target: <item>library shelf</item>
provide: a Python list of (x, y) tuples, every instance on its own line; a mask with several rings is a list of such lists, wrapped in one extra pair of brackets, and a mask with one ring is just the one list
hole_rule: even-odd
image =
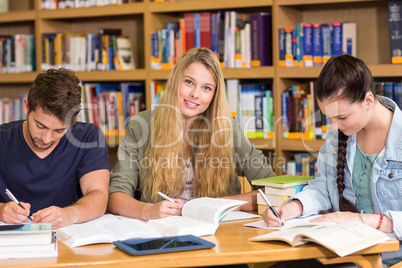
[(10, 23), (17, 22), (34, 21), (36, 17), (36, 14), (35, 10), (23, 10), (21, 11), (12, 11), (5, 13), (0, 13), (0, 23)]
[(0, 83), (32, 83), (35, 79), (39, 72), (28, 72), (26, 73), (14, 73), (0, 74)]
[(43, 19), (57, 19), (80, 18), (85, 18), (107, 16), (115, 16), (137, 14), (143, 14), (145, 10), (145, 4), (141, 2), (136, 3), (131, 3), (119, 5), (113, 5), (92, 7), (76, 8), (65, 9), (47, 10), (39, 10), (39, 17)]
[(326, 4), (341, 3), (347, 3), (364, 2), (368, 2), (381, 1), (379, 0), (335, 0), (337, 1), (331, 0), (278, 0), (276, 1), (279, 7), (280, 6), (288, 6), (307, 5), (313, 5)]
[(194, 0), (188, 0), (186, 1), (164, 2), (157, 3), (153, 2), (149, 4), (149, 8), (150, 12), (157, 13), (175, 12), (192, 11), (212, 10), (219, 9), (236, 9), (241, 8), (264, 7), (273, 5), (273, 0), (218, 0), (204, 0), (200, 1)]
[(303, 151), (310, 152), (318, 152), (322, 145), (324, 144), (325, 140), (298, 140), (286, 139), (280, 138), (279, 141), (281, 150), (286, 151), (290, 151), (305, 152)]
[(80, 80), (85, 82), (90, 81), (115, 82), (124, 81), (142, 81), (144, 80), (147, 73), (148, 72), (144, 69), (135, 69), (137, 70), (117, 71), (101, 71), (79, 72), (75, 72), (75, 73)]
[[(265, 79), (274, 78), (274, 67), (270, 66), (263, 66), (265, 67), (251, 68), (222, 68), (223, 75), (225, 79)], [(151, 70), (150, 75), (151, 79), (156, 80), (164, 80), (168, 79), (169, 74), (171, 70)]]

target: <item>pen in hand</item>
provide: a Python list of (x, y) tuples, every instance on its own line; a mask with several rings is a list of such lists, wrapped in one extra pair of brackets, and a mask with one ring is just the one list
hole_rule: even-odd
[[(280, 219), (280, 217), (277, 212), (271, 204), (270, 202), (263, 191), (260, 189), (258, 189), (259, 192), (261, 196), (264, 200), (270, 209), (277, 218)], [(282, 221), (281, 223), (283, 225), (284, 225)]]
[(158, 192), (158, 196), (159, 195), (163, 198), (171, 202), (175, 202), (175, 201), (166, 195), (158, 191), (157, 194)]
[[(6, 194), (9, 198), (23, 209), (25, 210), (25, 209), (22, 205), (15, 197), (7, 188), (6, 190)], [(28, 216), (28, 217), (32, 222), (33, 218), (32, 216)]]

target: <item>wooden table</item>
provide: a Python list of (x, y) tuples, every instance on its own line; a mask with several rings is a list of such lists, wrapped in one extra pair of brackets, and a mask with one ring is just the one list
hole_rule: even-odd
[(285, 243), (279, 242), (249, 242), (248, 238), (269, 232), (269, 230), (241, 226), (253, 220), (242, 220), (244, 221), (222, 222), (215, 235), (202, 237), (216, 244), (215, 248), (183, 252), (159, 254), (144, 256), (131, 256), (121, 251), (110, 244), (89, 245), (75, 248), (70, 248), (59, 241), (59, 256), (51, 258), (14, 259), (0, 260), (0, 266), (5, 267), (75, 267), (79, 266), (92, 267), (177, 267), (222, 265), (244, 263), (255, 263), (316, 258), (325, 263), (357, 262), (363, 267), (382, 267), (380, 252), (399, 251), (399, 242), (395, 240), (390, 240), (358, 252), (353, 255), (341, 258), (330, 251), (313, 243), (298, 247), (292, 247)]

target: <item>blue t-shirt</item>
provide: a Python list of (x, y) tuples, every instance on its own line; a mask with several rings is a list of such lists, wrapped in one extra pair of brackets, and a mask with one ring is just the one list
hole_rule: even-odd
[(19, 201), (26, 202), (31, 204), (31, 213), (53, 205), (63, 207), (70, 205), (76, 202), (82, 195), (79, 183), (81, 177), (90, 172), (103, 169), (109, 169), (108, 156), (108, 150), (104, 136), (99, 128), (95, 125), (78, 122), (73, 126), (70, 127), (54, 149), (49, 155), (42, 159), (37, 156), (28, 145), (23, 135), (23, 121), (17, 121), (1, 125), (0, 126), (0, 202), (5, 203), (10, 201), (8, 197), (5, 193), (6, 188), (10, 190)]

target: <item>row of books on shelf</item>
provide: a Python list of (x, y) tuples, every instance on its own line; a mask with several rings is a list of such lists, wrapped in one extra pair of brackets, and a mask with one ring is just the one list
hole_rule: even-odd
[(330, 57), (340, 55), (343, 51), (351, 55), (356, 56), (356, 22), (334, 22), (332, 23), (316, 23), (312, 24), (308, 23), (298, 23), (296, 28), (279, 28), (279, 66), (285, 67), (298, 66), (305, 67), (320, 66), (324, 65)]
[(310, 176), (315, 177), (318, 169), (317, 164), (317, 157), (311, 154), (307, 153), (295, 153), (292, 159), (287, 160), (285, 164), (283, 165), (282, 170), (282, 174), (289, 175), (306, 176)]
[(0, 238), (0, 259), (19, 258), (53, 257), (58, 256), (58, 251), (56, 235), (52, 232), (50, 223), (5, 224), (1, 223)]
[(13, 121), (21, 120), (25, 120), (26, 118), (25, 114), (23, 110), (23, 101), (27, 96), (26, 92), (20, 95), (20, 98), (13, 99), (7, 98), (0, 98), (0, 124), (7, 123)]
[(238, 120), (247, 137), (252, 138), (274, 138), (275, 124), (273, 110), (273, 92), (272, 85), (273, 84), (243, 81), (241, 82), (237, 79), (226, 79), (226, 85), (229, 108), (231, 110), (232, 116)]
[(185, 13), (178, 23), (168, 23), (166, 27), (154, 34), (151, 34), (151, 65), (152, 69), (171, 69), (174, 64), (186, 50), (195, 47), (206, 47), (212, 50), (218, 57), (222, 67), (229, 68), (237, 68), (256, 67), (272, 65), (272, 50), (271, 13), (260, 13), (246, 14), (233, 11), (219, 11), (215, 13), (208, 12), (198, 13)]
[(145, 91), (143, 83), (131, 82), (126, 83), (83, 83), (82, 90), (82, 111), (81, 111), (78, 119), (83, 122), (92, 123), (100, 127), (101, 129), (106, 135), (120, 136), (125, 136), (125, 127), (132, 116), (146, 109), (145, 104)]
[[(264, 192), (266, 196), (270, 202), (274, 207), (279, 207), (285, 204), (288, 199), (293, 195), (301, 191), (308, 182), (315, 177), (309, 176), (285, 175), (273, 177), (260, 179), (252, 181), (252, 185), (257, 186), (264, 187)], [(258, 213), (262, 214), (268, 207), (262, 196), (258, 195), (257, 196)]]
[(400, 82), (375, 82), (374, 84), (376, 92), (377, 95), (384, 96), (389, 98), (395, 101), (395, 102), (401, 110), (402, 108), (402, 83)]
[(13, 36), (9, 35), (0, 35), (0, 73), (13, 73), (30, 72), (35, 71), (35, 39), (33, 35), (27, 34), (17, 34)]
[(118, 70), (131, 70), (135, 69), (134, 59), (131, 42), (127, 37), (122, 35), (122, 29), (100, 28), (98, 33), (94, 34), (86, 34), (82, 32), (46, 33), (42, 34), (42, 46), (43, 50), (41, 70), (46, 70), (50, 68), (55, 68), (64, 67), (75, 71)]
[(283, 138), (292, 139), (302, 139), (306, 140), (325, 139), (329, 127), (329, 123), (326, 117), (319, 108), (315, 97), (314, 96), (314, 88), (315, 82), (312, 81), (307, 84), (302, 84), (289, 86), (286, 91), (281, 92), (281, 117)]
[(117, 5), (124, 4), (130, 2), (127, 0), (41, 0), (41, 9), (45, 10), (48, 9), (59, 9), (72, 8), (91, 7), (96, 6)]

